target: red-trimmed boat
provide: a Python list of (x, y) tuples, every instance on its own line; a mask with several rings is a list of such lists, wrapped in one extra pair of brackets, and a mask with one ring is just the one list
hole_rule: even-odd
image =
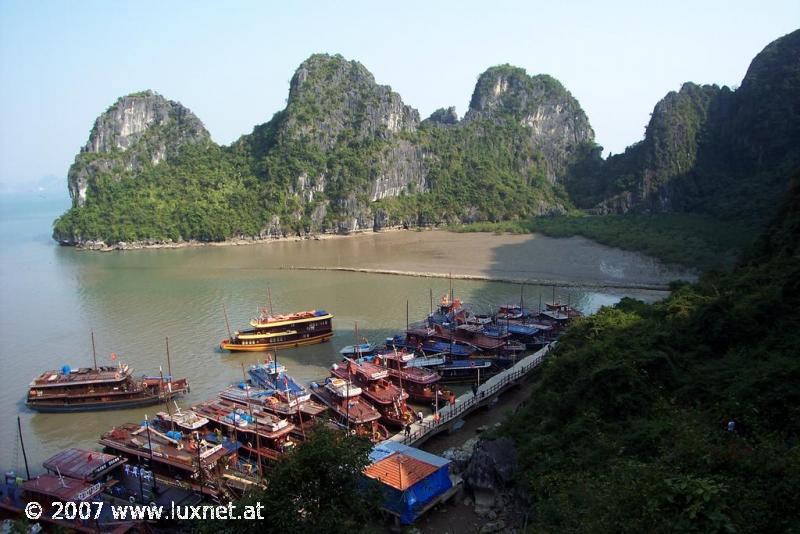
[(363, 396), (379, 410), (385, 423), (400, 428), (413, 421), (414, 413), (406, 404), (409, 394), (389, 380), (389, 370), (385, 367), (364, 361), (362, 362), (346, 359), (342, 365), (334, 364), (331, 370), (333, 376), (346, 380), (350, 380), (361, 388)]
[(128, 365), (121, 363), (117, 366), (104, 366), (89, 368), (72, 369), (65, 365), (62, 369), (44, 372), (30, 383), (26, 404), (31, 409), (44, 412), (77, 412), (132, 408), (146, 406), (165, 402), (189, 390), (187, 378), (173, 379), (169, 377), (148, 377), (134, 378)]
[(380, 423), (381, 413), (373, 406), (361, 398), (361, 388), (347, 380), (339, 378), (328, 378), (323, 385), (312, 383), (311, 393), (331, 410), (331, 414), (335, 419), (335, 423), (357, 435), (367, 437), (375, 443), (388, 439), (389, 434), (385, 427)]

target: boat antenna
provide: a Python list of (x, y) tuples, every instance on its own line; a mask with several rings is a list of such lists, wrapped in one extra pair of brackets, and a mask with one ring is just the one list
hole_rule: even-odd
[(521, 284), (520, 289), (520, 314), (521, 312), (524, 316), (523, 306), (524, 308), (524, 284)]
[(433, 297), (432, 288), (429, 288), (429, 292), (430, 308), (430, 314), (433, 315)]
[(538, 308), (539, 313), (541, 313), (542, 307), (542, 299), (541, 290), (539, 293), (539, 310)]
[(165, 337), (166, 343), (166, 353), (168, 369), (168, 378), (171, 383), (172, 376), (171, 367), (170, 355), (169, 346), (169, 341), (168, 337), (169, 336)]
[(26, 472), (26, 479), (30, 481), (30, 476), (29, 469), (26, 452), (22, 433), (21, 428), (21, 423), (20, 416), (17, 416), (18, 428), (18, 433), (22, 451)]
[(96, 352), (95, 341), (93, 331), (91, 331), (92, 352), (94, 365), (94, 369), (97, 370)]
[(554, 284), (553, 289), (553, 305), (557, 304), (556, 303), (556, 288)]
[(409, 328), (409, 302), (407, 298), (406, 305), (406, 330), (410, 329)]
[(228, 319), (226, 307), (224, 303), (224, 301), (222, 305), (227, 330), (229, 338), (229, 341), (233, 341), (230, 327)]
[(358, 355), (360, 357), (361, 355), (359, 339), (358, 334), (358, 324), (356, 320), (355, 322), (355, 338), (354, 353)]
[(268, 299), (269, 305), (270, 315), (273, 316), (273, 308), (271, 294), (271, 289), (268, 285)]

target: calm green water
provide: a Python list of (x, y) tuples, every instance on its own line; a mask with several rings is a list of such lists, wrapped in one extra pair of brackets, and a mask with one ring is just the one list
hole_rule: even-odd
[[(437, 298), (447, 291), (448, 280), (335, 272), (292, 271), (278, 268), (289, 265), (367, 265), (371, 267), (442, 272), (521, 272), (533, 278), (581, 279), (660, 283), (686, 274), (667, 269), (651, 259), (603, 247), (584, 240), (559, 240), (513, 236), (483, 236), (409, 232), (314, 242), (104, 253), (85, 252), (59, 247), (49, 239), (51, 221), (67, 206), (64, 200), (0, 198), (0, 424), (0, 470), (24, 468), (16, 436), (16, 416), (21, 415), (29, 462), (35, 471), (50, 454), (69, 446), (93, 447), (101, 432), (118, 423), (141, 420), (157, 408), (84, 414), (38, 414), (25, 409), (24, 401), (29, 381), (44, 370), (91, 365), (90, 330), (96, 332), (98, 363), (109, 364), (111, 351), (140, 371), (156, 373), (161, 365), (166, 372), (165, 337), (169, 335), (174, 375), (189, 377), (192, 393), (180, 402), (182, 406), (202, 400), (242, 376), (242, 365), (252, 363), (259, 356), (221, 354), (216, 347), (226, 333), (222, 307), (226, 304), (232, 328), (242, 327), (266, 300), (267, 287), (271, 287), (275, 309), (284, 312), (322, 307), (335, 314), (335, 337), (331, 343), (281, 352), (280, 358), (296, 378), (305, 381), (325, 376), (327, 367), (338, 360), (338, 349), (353, 342), (353, 326), (357, 322), (361, 333), (375, 342), (404, 327), (408, 299), (412, 320), (422, 318), (429, 308), (429, 287)], [(455, 281), (455, 294), (480, 308), (519, 300), (519, 286), (500, 283)], [(663, 292), (580, 290), (558, 291), (558, 296), (589, 313), (628, 294), (648, 301), (663, 297)], [(552, 289), (530, 286), (525, 289), (528, 304), (552, 298)]]

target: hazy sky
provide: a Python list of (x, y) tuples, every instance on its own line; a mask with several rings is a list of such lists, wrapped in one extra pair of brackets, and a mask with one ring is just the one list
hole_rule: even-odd
[(122, 94), (150, 88), (189, 107), (205, 124), (216, 142), (228, 144), (284, 107), (290, 79), (297, 65), (314, 52), (338, 53), (362, 62), (380, 83), (389, 85), (425, 117), (438, 107), (455, 105), (460, 116), (466, 110), (477, 76), (489, 66), (506, 62), (525, 68), (530, 74), (547, 73), (559, 79), (582, 104), (596, 133), (596, 140), (614, 154), (641, 138), (654, 104), (670, 90), (677, 90), (683, 81), (738, 85), (753, 57), (769, 42), (800, 27), (800, 1), (713, 1), (657, 2), (539, 1), (519, 2), (489, 1), (312, 2), (96, 1), (0, 1), (0, 190), (28, 188), (46, 176), (64, 177), (77, 151), (86, 141), (94, 119)]

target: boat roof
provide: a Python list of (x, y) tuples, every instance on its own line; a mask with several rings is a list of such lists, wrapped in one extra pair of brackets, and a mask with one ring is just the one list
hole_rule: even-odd
[(375, 445), (369, 455), (370, 461), (376, 462), (385, 458), (396, 452), (400, 452), (437, 467), (442, 467), (451, 463), (448, 459), (430, 453), (414, 447), (409, 446), (399, 442), (388, 440)]
[(375, 479), (397, 490), (404, 491), (437, 471), (438, 467), (408, 455), (403, 452), (396, 452), (368, 466), (363, 472), (367, 477)]
[(63, 502), (79, 502), (88, 500), (98, 494), (102, 492), (105, 486), (101, 483), (92, 484), (84, 481), (65, 477), (60, 477), (49, 473), (41, 475), (34, 479), (23, 482), (23, 490), (30, 493), (36, 493), (52, 497), (56, 500)]
[(312, 310), (296, 312), (284, 315), (285, 314), (272, 315), (267, 309), (262, 309), (261, 313), (255, 318), (250, 321), (250, 325), (254, 327), (271, 327), (298, 323), (302, 323), (322, 319), (331, 318), (334, 316), (323, 310)]
[(127, 364), (122, 364), (118, 367), (112, 366), (102, 366), (95, 368), (88, 368), (70, 369), (66, 366), (60, 370), (55, 370), (47, 371), (38, 376), (30, 383), (30, 387), (52, 387), (75, 386), (100, 383), (111, 383), (123, 381), (130, 377), (133, 370)]
[(69, 448), (58, 453), (51, 457), (43, 463), (44, 468), (54, 473), (59, 473), (64, 476), (91, 482), (99, 478), (127, 461), (124, 457), (77, 448)]

